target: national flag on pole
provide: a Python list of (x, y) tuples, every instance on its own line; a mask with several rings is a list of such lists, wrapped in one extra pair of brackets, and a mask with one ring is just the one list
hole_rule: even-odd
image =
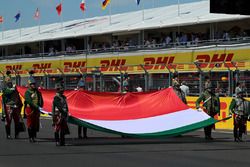
[(103, 10), (106, 9), (107, 6), (110, 2), (110, 0), (103, 0), (102, 4), (102, 8)]
[(37, 8), (34, 15), (34, 19), (37, 20), (41, 17), (40, 16), (39, 8)]
[(85, 0), (81, 0), (83, 1), (80, 3), (80, 9), (84, 12), (86, 8), (85, 7)]
[[(69, 112), (69, 117), (68, 121), (81, 126), (90, 127), (96, 130), (133, 137), (148, 138), (155, 138), (163, 136), (176, 136), (180, 134), (192, 131), (214, 124), (218, 121), (208, 115), (204, 112), (189, 108), (176, 94), (172, 87), (154, 92), (130, 93), (122, 94), (106, 92), (97, 92), (79, 91), (67, 90), (64, 95), (67, 97)], [(45, 104), (43, 109), (40, 109), (41, 112), (48, 111), (44, 113), (50, 114), (52, 109), (52, 102), (56, 92), (52, 90), (41, 90)], [(27, 89), (28, 88), (23, 87), (16, 87), (23, 98)]]
[(56, 6), (56, 9), (59, 16), (61, 15), (62, 9), (62, 3), (60, 3), (60, 4)]
[(140, 3), (140, 0), (136, 0), (137, 5), (141, 4)]
[(21, 13), (19, 12), (13, 17), (15, 18), (15, 22), (19, 21), (20, 17), (21, 17)]
[(0, 23), (3, 23), (4, 19), (3, 16), (0, 16)]

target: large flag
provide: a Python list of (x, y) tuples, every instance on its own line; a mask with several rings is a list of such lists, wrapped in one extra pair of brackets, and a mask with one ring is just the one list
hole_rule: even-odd
[(4, 21), (4, 20), (3, 16), (0, 16), (0, 23), (3, 23)]
[(80, 3), (80, 9), (84, 12), (86, 8), (85, 7), (85, 0), (81, 0), (83, 1)]
[(140, 3), (140, 0), (136, 0), (137, 5), (141, 4)]
[(21, 13), (19, 12), (13, 17), (15, 18), (15, 22), (16, 22), (20, 19), (21, 15)]
[(62, 9), (62, 3), (60, 3), (60, 4), (56, 6), (56, 9), (59, 16), (61, 15)]
[[(173, 136), (192, 131), (208, 126), (217, 122), (218, 121), (212, 118), (204, 112), (201, 112), (190, 108), (179, 99), (172, 87), (154, 92), (143, 92), (120, 94), (121, 93), (95, 92), (81, 91), (77, 90), (65, 91), (65, 95), (67, 99), (69, 110), (69, 122), (72, 123), (90, 128), (101, 131), (124, 135), (133, 137), (150, 138), (155, 138), (163, 136)], [(57, 91), (51, 90), (41, 90), (44, 100), (44, 107), (42, 111), (47, 111), (50, 113), (52, 109), (52, 101)], [(23, 97), (27, 88), (23, 87), (18, 87), (18, 90)]]
[(39, 8), (37, 8), (34, 15), (34, 19), (37, 20), (41, 17), (40, 16)]
[(102, 4), (102, 8), (103, 10), (106, 9), (107, 6), (110, 2), (110, 0), (103, 0)]

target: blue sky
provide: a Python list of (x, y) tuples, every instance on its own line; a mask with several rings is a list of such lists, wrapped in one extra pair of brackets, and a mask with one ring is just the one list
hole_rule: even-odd
[[(24, 27), (29, 27), (38, 25), (38, 21), (34, 20), (33, 17), (37, 7), (40, 9), (40, 24), (47, 24), (61, 21), (60, 17), (56, 14), (56, 5), (60, 3), (61, 0), (0, 0), (0, 16), (4, 16), (4, 24), (0, 24), (0, 32), (2, 29), (2, 25), (4, 28), (4, 30), (15, 29), (19, 28), (19, 26)], [(101, 6), (102, 0), (85, 0), (87, 10), (83, 13), (79, 7), (81, 0), (62, 0), (63, 6), (63, 10), (62, 15), (63, 21), (67, 21), (71, 20), (80, 19), (86, 17), (92, 17), (96, 16), (109, 15), (109, 9), (103, 10), (102, 11)], [(138, 10), (142, 10), (143, 5), (145, 9), (150, 8), (156, 7), (165, 6), (178, 3), (178, 0), (141, 0), (140, 4), (141, 5), (137, 6), (135, 0), (111, 0), (111, 10), (112, 14)], [(21, 16), (20, 20), (16, 23), (14, 17), (19, 11), (21, 12)], [(200, 1), (198, 0), (179, 0), (180, 3), (185, 3), (195, 1)]]

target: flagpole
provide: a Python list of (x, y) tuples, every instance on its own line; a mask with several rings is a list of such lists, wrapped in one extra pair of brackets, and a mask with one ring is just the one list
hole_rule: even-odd
[(112, 13), (111, 8), (112, 2), (110, 0), (109, 13), (109, 23), (111, 26), (111, 15)]
[(144, 23), (144, 0), (142, 3), (142, 20)]
[[(63, 32), (63, 13), (62, 11), (60, 16), (61, 22), (61, 28)], [(62, 0), (60, 2), (62, 6), (63, 4), (62, 5), (63, 0)]]
[(40, 26), (41, 22), (40, 18), (41, 20), (41, 15), (40, 8), (38, 8), (38, 31), (40, 35), (41, 30), (40, 32)]
[(19, 22), (19, 29), (20, 39), (21, 37), (21, 19)]
[(180, 0), (178, 0), (178, 16), (180, 16)]

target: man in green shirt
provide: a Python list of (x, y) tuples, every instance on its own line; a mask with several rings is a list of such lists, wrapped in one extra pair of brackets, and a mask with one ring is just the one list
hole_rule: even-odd
[(234, 124), (234, 130), (233, 128), (234, 136), (234, 140), (235, 142), (242, 141), (242, 135), (243, 133), (246, 134), (247, 128), (247, 121), (249, 118), (249, 112), (248, 114), (249, 106), (249, 101), (248, 101), (245, 99), (243, 97), (244, 92), (243, 91), (239, 91), (236, 96), (232, 100), (229, 107), (230, 114), (233, 114)]
[(65, 95), (64, 97), (64, 89), (63, 80), (61, 79), (59, 79), (58, 84), (57, 82), (55, 86), (56, 90), (56, 94), (53, 101), (52, 113), (53, 121), (54, 132), (56, 144), (56, 146), (64, 146), (65, 144), (65, 135), (70, 133), (69, 130), (67, 122), (68, 120), (68, 110), (67, 99)]
[(40, 112), (39, 108), (42, 108), (43, 106), (43, 100), (41, 92), (37, 89), (36, 84), (36, 82), (33, 76), (32, 77), (33, 72), (30, 72), (30, 76), (31, 75), (28, 80), (29, 86), (29, 87), (25, 93), (25, 112), (27, 119), (27, 126), (28, 130), (29, 140), (31, 143), (35, 142), (36, 135), (39, 130), (40, 122)]
[[(209, 116), (213, 117), (218, 114), (220, 113), (220, 102), (219, 97), (216, 96), (214, 92), (214, 88), (212, 87), (211, 83), (205, 83), (205, 90), (199, 97), (196, 102), (196, 108), (199, 109), (200, 109), (200, 103), (203, 102), (203, 109)], [(213, 125), (215, 124), (208, 126), (204, 128), (205, 137), (206, 138), (204, 139), (211, 140), (213, 139), (211, 135), (212, 130), (215, 126)]]
[(5, 83), (3, 90), (2, 101), (2, 120), (5, 121), (6, 136), (8, 140), (9, 139), (11, 138), (11, 125), (12, 119), (14, 120), (15, 128), (15, 138), (18, 138), (18, 135), (20, 131), (20, 127), (21, 111), (23, 105), (18, 92), (15, 86), (13, 86), (11, 76), (11, 72), (9, 71), (7, 71), (4, 79)]

